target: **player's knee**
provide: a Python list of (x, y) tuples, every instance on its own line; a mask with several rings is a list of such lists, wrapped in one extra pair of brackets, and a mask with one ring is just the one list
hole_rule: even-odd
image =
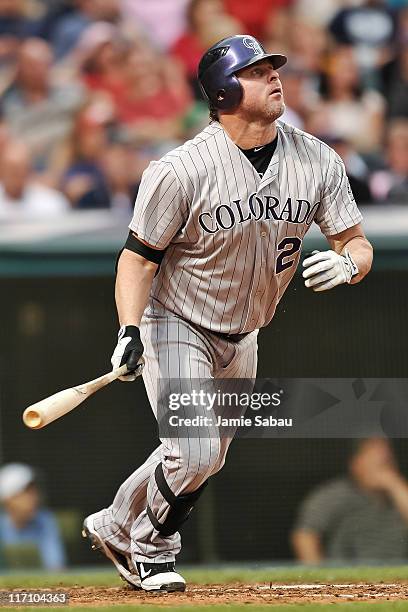
[(188, 470), (190, 477), (196, 480), (200, 477), (203, 481), (212, 473), (219, 460), (221, 446), (219, 438), (209, 438), (200, 439), (193, 445), (189, 448), (184, 457), (184, 463)]
[(177, 532), (179, 528), (188, 518), (192, 509), (207, 485), (207, 481), (201, 482), (193, 491), (189, 491), (184, 487), (177, 495), (169, 485), (162, 463), (159, 463), (156, 467), (154, 474), (155, 483), (158, 490), (168, 506), (165, 516), (161, 516), (159, 521), (157, 510), (151, 503), (151, 499), (148, 500), (148, 504), (146, 508), (146, 514), (155, 529), (163, 536), (167, 537), (172, 535)]

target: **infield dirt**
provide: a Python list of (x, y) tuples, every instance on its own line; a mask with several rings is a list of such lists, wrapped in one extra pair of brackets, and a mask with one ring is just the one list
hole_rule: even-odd
[(315, 584), (305, 585), (247, 584), (234, 583), (223, 585), (216, 584), (203, 586), (198, 584), (190, 584), (185, 593), (154, 594), (125, 587), (81, 587), (57, 588), (70, 594), (70, 606), (87, 606), (144, 605), (165, 606), (236, 604), (256, 604), (260, 605), (305, 603), (338, 603), (348, 601), (399, 601), (408, 599), (408, 585), (402, 584), (371, 584), (367, 583), (353, 584)]

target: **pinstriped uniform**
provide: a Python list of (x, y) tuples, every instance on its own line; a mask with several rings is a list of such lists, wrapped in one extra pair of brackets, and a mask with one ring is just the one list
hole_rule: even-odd
[[(241, 333), (265, 326), (272, 318), (276, 307), (295, 271), (301, 250), (294, 251), (293, 256), (282, 257), (282, 251), (289, 252), (291, 244), (278, 248), (285, 238), (303, 238), (314, 218), (326, 236), (338, 233), (358, 223), (361, 217), (350, 190), (343, 163), (332, 149), (315, 138), (293, 127), (277, 122), (279, 140), (270, 164), (262, 179), (242, 152), (229, 138), (219, 123), (211, 124), (195, 138), (167, 155), (160, 161), (151, 163), (143, 178), (130, 227), (141, 238), (153, 246), (167, 250), (159, 272), (154, 281), (152, 295), (170, 311), (206, 329), (228, 333)], [(284, 267), (276, 274), (276, 263), (279, 256)]]
[[(231, 140), (219, 123), (213, 123), (194, 138), (156, 162), (152, 162), (143, 176), (130, 227), (142, 240), (166, 252), (152, 286), (150, 301), (141, 322), (141, 336), (145, 349), (146, 366), (143, 375), (148, 397), (156, 415), (160, 379), (256, 378), (258, 329), (268, 324), (298, 265), (302, 240), (314, 220), (326, 236), (334, 235), (360, 222), (362, 218), (351, 192), (342, 161), (332, 149), (309, 134), (277, 121), (278, 143), (268, 168), (261, 178), (247, 158)], [(201, 484), (222, 467), (230, 441), (210, 430), (208, 436), (166, 439), (120, 488), (111, 506), (100, 512), (95, 525), (102, 536), (115, 548), (126, 553), (131, 552), (133, 560), (162, 562), (173, 560), (181, 546), (179, 533), (164, 538), (155, 530), (146, 513), (147, 503), (160, 523), (165, 520), (170, 507), (156, 486), (153, 469), (161, 462), (166, 481), (175, 495), (195, 491)], [(232, 334), (244, 334), (238, 340), (226, 337)]]

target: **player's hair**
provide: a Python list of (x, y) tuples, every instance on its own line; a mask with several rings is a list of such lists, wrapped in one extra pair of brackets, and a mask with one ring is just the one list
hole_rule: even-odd
[(215, 121), (219, 121), (219, 114), (217, 109), (211, 108), (210, 107), (209, 113), (210, 123), (211, 123)]

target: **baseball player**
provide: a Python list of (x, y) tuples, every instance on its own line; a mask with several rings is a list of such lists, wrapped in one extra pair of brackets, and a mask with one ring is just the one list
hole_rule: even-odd
[[(256, 39), (246, 34), (224, 39), (206, 51), (199, 65), (199, 82), (209, 106), (211, 122), (199, 135), (149, 165), (144, 173), (135, 206), (128, 239), (119, 258), (115, 294), (120, 326), (118, 343), (111, 359), (115, 367), (126, 363), (131, 374), (122, 379), (129, 381), (135, 379), (142, 356), (145, 362), (143, 378), (151, 406), (156, 415), (161, 379), (253, 379), (256, 375), (258, 330), (268, 324), (298, 265), (304, 235), (315, 221), (327, 239), (329, 248), (305, 258), (303, 274), (306, 287), (319, 293), (344, 283), (357, 284), (370, 270), (373, 252), (360, 224), (362, 217), (353, 198), (341, 159), (330, 147), (309, 134), (279, 121), (285, 107), (278, 69), (288, 61), (284, 55), (267, 53)], [(85, 518), (84, 533), (113, 562), (122, 577), (132, 585), (150, 591), (184, 591), (185, 580), (175, 569), (175, 559), (181, 548), (179, 528), (199, 498), (209, 477), (221, 469), (231, 440), (212, 433), (206, 437), (162, 439), (160, 445), (120, 487), (111, 506)]]

